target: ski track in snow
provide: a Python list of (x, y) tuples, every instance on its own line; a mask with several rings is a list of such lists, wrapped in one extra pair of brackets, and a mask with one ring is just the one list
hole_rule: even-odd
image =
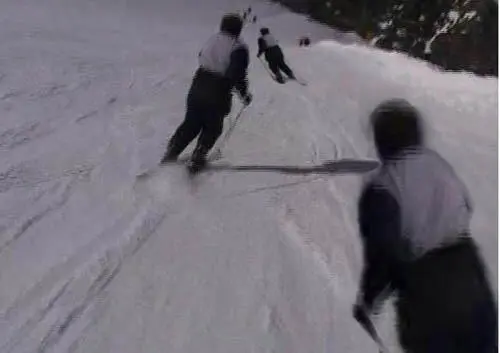
[(28, 228), (32, 226), (48, 213), (58, 208), (62, 207), (69, 197), (69, 193), (71, 186), (71, 181), (65, 182), (56, 184), (54, 188), (49, 189), (50, 197), (49, 201), (44, 200), (44, 204), (41, 208), (38, 204), (32, 211), (26, 211), (25, 215), (10, 228), (3, 232), (0, 247), (0, 255), (9, 244), (19, 238)]
[[(43, 4), (30, 0), (4, 0), (1, 5), (0, 92), (0, 295), (0, 352), (118, 352), (122, 353), (153, 352), (368, 352), (376, 347), (350, 316), (362, 264), (356, 224), (356, 201), (365, 175), (297, 176), (269, 173), (206, 172), (192, 182), (186, 180), (183, 168), (167, 167), (156, 170), (149, 178), (136, 179), (136, 174), (154, 167), (164, 151), (167, 138), (183, 117), (185, 97), (196, 63), (196, 53), (226, 11), (244, 10), (251, 3), (241, 0), (143, 1), (139, 3), (46, 0)], [(492, 187), (496, 181), (497, 80), (464, 74), (438, 73), (426, 64), (401, 55), (370, 49), (351, 34), (342, 34), (288, 12), (279, 5), (251, 1), (259, 23), (247, 25), (243, 34), (251, 49), (250, 86), (255, 99), (242, 116), (222, 155), (227, 162), (245, 165), (308, 165), (339, 158), (374, 159), (375, 155), (368, 132), (367, 114), (383, 99), (401, 95), (416, 104), (428, 118), (430, 142), (448, 158), (470, 189), (475, 205), (472, 228), (489, 266), (493, 283), (497, 284), (496, 219), (498, 205)], [(309, 83), (277, 85), (254, 56), (259, 27), (268, 25), (281, 43), (292, 68)], [(391, 352), (398, 352), (390, 305), (375, 322)], [(306, 33), (315, 41), (335, 38), (306, 48), (296, 48), (297, 38)]]

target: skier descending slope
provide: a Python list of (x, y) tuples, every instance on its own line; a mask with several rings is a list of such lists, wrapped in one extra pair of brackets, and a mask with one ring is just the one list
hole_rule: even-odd
[(222, 133), (224, 117), (230, 113), (232, 102), (232, 89), (236, 89), (244, 105), (250, 105), (252, 97), (248, 90), (247, 70), (249, 62), (249, 54), (248, 47), (239, 37), (242, 30), (243, 22), (239, 15), (229, 14), (223, 17), (220, 26), (220, 32), (210, 38), (199, 54), (199, 65), (192, 82), (187, 98), (187, 109), (184, 121), (177, 129), (169, 142), (167, 150), (161, 162), (162, 164), (175, 161), (182, 152), (189, 144), (194, 139), (200, 134), (189, 165), (190, 172), (197, 172), (205, 166), (208, 153)]
[(496, 352), (497, 333), (496, 306), (492, 292), (487, 280), (482, 260), (474, 240), (470, 237), (469, 224), (472, 210), (468, 192), (451, 167), (440, 155), (424, 146), (421, 119), (417, 110), (404, 100), (392, 100), (381, 104), (372, 114), (371, 122), (377, 149), (382, 161), (382, 167), (378, 173), (365, 187), (359, 202), (359, 219), (365, 263), (357, 302), (354, 307), (354, 317), (361, 323), (390, 292), (394, 291), (398, 294), (397, 303), (398, 326), (400, 343), (407, 353), (477, 353)]
[(257, 55), (258, 59), (264, 53), (266, 59), (272, 72), (275, 76), (276, 81), (280, 83), (284, 83), (285, 81), (281, 73), (282, 70), (290, 79), (295, 79), (295, 76), (293, 72), (285, 62), (283, 52), (274, 36), (270, 34), (269, 28), (261, 28), (260, 32), (261, 36), (258, 40), (258, 46), (259, 50)]

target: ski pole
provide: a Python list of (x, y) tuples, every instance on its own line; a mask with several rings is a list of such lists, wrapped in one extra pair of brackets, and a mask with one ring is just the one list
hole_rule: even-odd
[(232, 134), (237, 124), (237, 123), (247, 106), (245, 105), (243, 105), (238, 113), (234, 119), (228, 130), (222, 139), (220, 149), (226, 144), (229, 138)]
[(360, 310), (355, 317), (358, 322), (363, 328), (370, 336), (375, 342), (377, 345), (380, 353), (389, 353), (387, 349), (384, 345), (380, 337), (377, 332), (373, 323), (366, 312), (367, 311), (361, 310)]
[(243, 105), (240, 110), (236, 116), (233, 120), (229, 128), (224, 135), (220, 142), (218, 147), (213, 151), (212, 157), (213, 159), (217, 159), (222, 153), (222, 149), (226, 144), (233, 132), (237, 124), (237, 123), (247, 106)]

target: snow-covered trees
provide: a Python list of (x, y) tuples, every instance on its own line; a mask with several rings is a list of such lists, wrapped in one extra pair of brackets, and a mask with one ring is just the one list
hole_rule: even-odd
[(383, 48), (404, 51), (415, 57), (424, 58), (446, 69), (471, 71), (479, 74), (498, 75), (498, 9), (496, 0), (326, 0), (277, 0), (281, 3), (297, 11), (309, 14), (312, 18), (344, 30), (354, 30), (366, 39), (373, 39), (372, 43)]

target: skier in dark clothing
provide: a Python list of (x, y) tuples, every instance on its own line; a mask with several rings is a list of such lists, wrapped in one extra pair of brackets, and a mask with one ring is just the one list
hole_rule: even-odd
[(310, 38), (306, 36), (299, 38), (299, 46), (309, 46), (310, 44)]
[(406, 352), (417, 353), (497, 353), (497, 327), (496, 304), (478, 248), (470, 235), (469, 226), (472, 208), (466, 187), (459, 179), (450, 165), (437, 153), (424, 147), (421, 119), (417, 110), (404, 100), (392, 100), (383, 103), (372, 113), (371, 122), (377, 149), (382, 161), (382, 167), (372, 180), (366, 184), (359, 200), (359, 221), (365, 261), (357, 302), (354, 306), (354, 315), (359, 321), (372, 313), (391, 292), (397, 294), (396, 308), (398, 319), (398, 331), (400, 343)]
[(243, 17), (245, 21), (251, 14), (252, 10), (252, 9), (250, 6), (249, 8), (247, 8), (244, 12)]
[(280, 83), (284, 83), (285, 81), (280, 71), (282, 71), (291, 79), (295, 79), (295, 76), (293, 72), (285, 62), (283, 53), (276, 39), (270, 33), (268, 28), (261, 28), (260, 32), (261, 36), (258, 40), (258, 46), (259, 48), (257, 56), (259, 59), (262, 54), (264, 54), (267, 61), (270, 69), (275, 76), (276, 81)]
[(243, 24), (242, 19), (237, 15), (230, 14), (223, 17), (220, 27), (220, 32), (210, 38), (199, 54), (199, 67), (194, 76), (187, 98), (187, 109), (184, 121), (178, 128), (169, 142), (167, 150), (163, 158), (162, 163), (176, 160), (189, 143), (199, 135), (198, 141), (191, 158), (192, 171), (200, 169), (206, 164), (206, 156), (221, 134), (223, 129), (223, 119), (230, 113), (232, 102), (232, 90), (235, 89), (245, 105), (250, 105), (252, 97), (248, 91), (247, 70), (249, 62), (249, 53), (247, 45), (239, 38)]

